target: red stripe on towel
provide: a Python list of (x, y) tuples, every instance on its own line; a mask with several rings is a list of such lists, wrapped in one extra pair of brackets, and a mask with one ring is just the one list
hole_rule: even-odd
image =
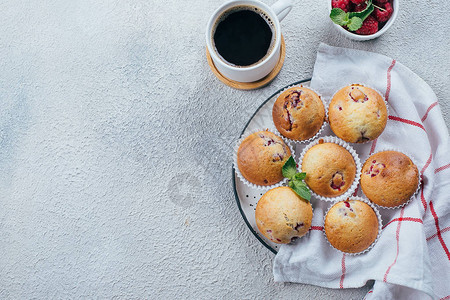
[(422, 124), (421, 124), (417, 122), (402, 118), (395, 116), (391, 116), (391, 115), (387, 118), (390, 120), (392, 120), (402, 122), (406, 124), (415, 126), (422, 129), (426, 132), (426, 131)]
[[(444, 233), (445, 232), (450, 231), (450, 227), (446, 227), (446, 228), (440, 230), (440, 233)], [(425, 239), (428, 241), (434, 238), (439, 234), (436, 233), (431, 236)]]
[(393, 68), (395, 65), (396, 61), (394, 60), (393, 60), (390, 66), (387, 71), (387, 86), (385, 96), (385, 100), (388, 101), (389, 99), (390, 92), (391, 88), (391, 72)]
[(450, 262), (450, 253), (442, 237), (441, 231), (439, 227), (439, 222), (438, 217), (434, 209), (432, 201), (430, 201), (430, 210), (435, 220), (435, 224), (437, 231), (437, 235), (440, 242)]
[[(392, 267), (393, 267), (397, 260), (399, 253), (399, 234), (402, 222), (398, 222), (396, 233), (397, 249), (396, 257), (395, 257), (394, 261), (388, 268), (384, 276), (384, 277), (383, 281), (385, 282), (387, 281), (387, 277)], [(400, 218), (403, 218), (405, 208), (404, 206), (401, 210), (400, 214)]]
[(311, 226), (310, 230), (318, 230), (322, 231), (323, 229), (323, 227), (321, 226)]
[(385, 225), (384, 224), (383, 229), (387, 227), (390, 224), (394, 222), (409, 221), (415, 222), (423, 224), (423, 221), (419, 218), (406, 217), (402, 218), (395, 218), (393, 219)]
[(438, 105), (438, 102), (435, 102), (431, 104), (429, 108), (428, 108), (426, 112), (422, 118), (421, 121), (424, 122), (428, 115), (429, 111), (433, 108)]
[(436, 169), (435, 170), (434, 172), (435, 174), (446, 169), (450, 168), (450, 162), (449, 164), (442, 166)]
[(345, 264), (345, 254), (343, 254), (342, 261), (341, 260), (342, 274), (340, 280), (340, 288), (343, 289), (343, 283), (345, 276), (346, 269)]

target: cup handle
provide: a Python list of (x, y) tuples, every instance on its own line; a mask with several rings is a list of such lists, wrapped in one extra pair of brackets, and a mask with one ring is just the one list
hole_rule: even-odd
[(272, 10), (274, 11), (278, 18), (280, 22), (284, 19), (291, 10), (292, 8), (292, 0), (279, 0), (271, 6)]

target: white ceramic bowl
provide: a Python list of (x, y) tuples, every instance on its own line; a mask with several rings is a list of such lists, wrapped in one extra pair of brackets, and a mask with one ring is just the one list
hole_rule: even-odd
[[(361, 41), (369, 40), (374, 39), (380, 36), (386, 32), (391, 26), (394, 22), (397, 16), (399, 7), (399, 0), (393, 0), (393, 13), (390, 18), (381, 30), (380, 30), (374, 34), (370, 35), (361, 35), (347, 31), (342, 26), (338, 25), (331, 21), (331, 20), (328, 16), (328, 18), (333, 24), (336, 29), (342, 34), (347, 37), (354, 40)], [(327, 0), (328, 2), (329, 12), (331, 12), (332, 6), (332, 2), (331, 0)]]

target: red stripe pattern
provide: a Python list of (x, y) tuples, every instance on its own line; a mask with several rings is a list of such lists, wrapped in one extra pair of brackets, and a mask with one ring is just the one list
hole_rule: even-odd
[[(396, 233), (397, 249), (396, 257), (395, 257), (394, 261), (388, 268), (384, 276), (384, 277), (383, 281), (385, 282), (387, 281), (387, 277), (392, 267), (393, 267), (397, 260), (399, 253), (399, 234), (402, 222), (398, 222)], [(403, 218), (405, 208), (404, 206), (401, 210), (400, 214), (400, 218)]]
[[(446, 228), (440, 230), (440, 233), (444, 233), (445, 232), (450, 231), (450, 227), (446, 227)], [(428, 241), (436, 237), (437, 236), (439, 235), (436, 233), (426, 239)]]
[(372, 143), (372, 144), (369, 154), (370, 155), (374, 153), (377, 141), (377, 139), (375, 139)]
[(426, 132), (426, 131), (423, 125), (417, 122), (402, 118), (395, 116), (389, 116), (388, 118), (389, 120), (398, 121), (407, 124), (415, 126), (422, 129)]
[(385, 96), (386, 101), (390, 100), (389, 99), (390, 92), (391, 88), (391, 72), (393, 68), (395, 65), (396, 61), (394, 60), (393, 60), (390, 66), (387, 71), (387, 86)]
[(434, 207), (432, 201), (430, 201), (430, 210), (432, 214), (435, 221), (435, 225), (437, 230), (437, 236), (446, 254), (449, 261), (450, 261), (450, 253), (442, 237), (441, 231), (439, 227), (439, 222), (438, 217), (434, 209)]
[[(422, 182), (421, 193), (421, 201), (424, 208), (425, 213), (427, 209), (427, 204), (426, 200), (424, 196), (424, 189), (423, 184)], [(427, 161), (421, 171), (421, 174), (422, 178), (425, 171), (428, 167), (430, 164), (432, 160), (432, 153), (431, 153)]]
[(434, 172), (435, 174), (446, 169), (450, 168), (450, 162), (449, 164), (442, 166), (436, 169), (435, 170)]
[(322, 231), (323, 229), (323, 227), (321, 226), (311, 226), (310, 230), (317, 230)]
[(384, 224), (383, 229), (387, 227), (390, 224), (394, 222), (408, 221), (415, 222), (423, 224), (423, 221), (419, 218), (406, 217), (402, 218), (395, 218), (393, 219), (385, 225)]
[(423, 122), (425, 121), (431, 109), (438, 105), (438, 102), (435, 102), (431, 104), (430, 107), (429, 107), (424, 115), (421, 120)]
[(368, 295), (374, 292), (372, 291), (374, 290), (370, 290), (366, 295), (363, 300), (365, 300), (367, 296)]
[(343, 283), (345, 276), (346, 269), (345, 264), (345, 254), (343, 254), (342, 261), (341, 260), (342, 273), (340, 281), (340, 289), (343, 289)]
[(432, 160), (432, 153), (431, 153), (426, 163), (421, 171), (422, 176), (423, 174), (430, 164)]
[(359, 188), (359, 184), (358, 184), (353, 194), (354, 197), (358, 196), (357, 195), (357, 193)]

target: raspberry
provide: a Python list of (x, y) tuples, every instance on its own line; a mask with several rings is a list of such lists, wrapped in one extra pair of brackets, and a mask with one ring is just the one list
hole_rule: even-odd
[(375, 8), (375, 13), (376, 19), (380, 22), (385, 22), (389, 19), (393, 12), (393, 9), (390, 3), (386, 3), (383, 8), (386, 10), (384, 11), (379, 10), (381, 9)]
[(374, 0), (375, 4), (377, 5), (381, 5), (385, 4), (390, 0)]
[(358, 5), (359, 5), (365, 2), (367, 0), (350, 0), (353, 4)]
[(348, 12), (349, 8), (349, 0), (332, 0), (332, 7), (335, 8), (339, 8), (345, 11), (346, 12)]
[(364, 10), (367, 6), (367, 4), (365, 3), (361, 3), (363, 4), (356, 5), (354, 6), (352, 11), (355, 12), (360, 12)]
[(364, 35), (370, 35), (376, 33), (378, 30), (378, 23), (376, 19), (371, 15), (365, 19), (363, 23), (361, 28), (356, 31), (357, 34)]

